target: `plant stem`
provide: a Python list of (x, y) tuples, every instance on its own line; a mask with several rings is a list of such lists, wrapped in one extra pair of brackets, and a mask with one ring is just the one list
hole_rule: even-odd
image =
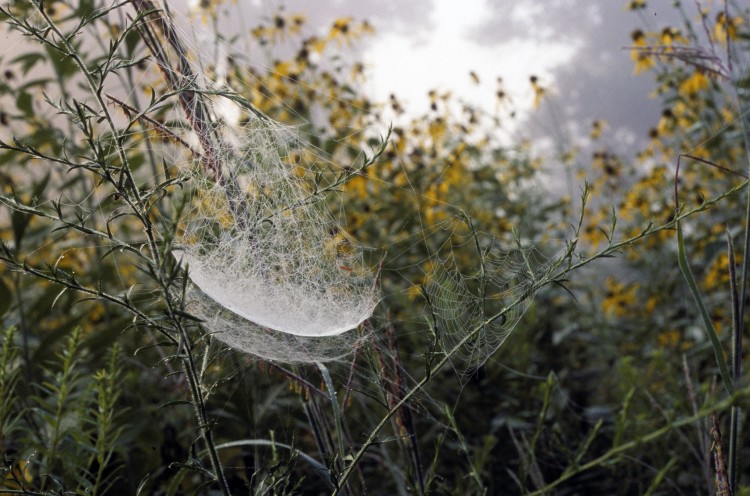
[(86, 81), (91, 93), (95, 98), (100, 110), (115, 141), (117, 153), (122, 164), (120, 184), (126, 189), (128, 184), (135, 199), (134, 204), (129, 195), (123, 195), (123, 199), (127, 202), (142, 224), (148, 239), (152, 260), (156, 267), (161, 263), (152, 224), (148, 216), (148, 212), (141, 209), (145, 207), (138, 188), (130, 170), (129, 162), (122, 143), (123, 138), (115, 124), (102, 96), (103, 89), (102, 85), (103, 79), (98, 84), (78, 52), (69, 42), (69, 37), (64, 35), (56, 24), (49, 16), (44, 9), (41, 0), (32, 0), (36, 9), (45, 20), (50, 29), (58, 38), (58, 44), (51, 43), (44, 38), (40, 39), (50, 46), (62, 52), (73, 60)]
[(550, 494), (551, 490), (580, 473), (602, 465), (631, 449), (650, 443), (668, 434), (672, 431), (691, 424), (704, 418), (712, 413), (721, 411), (735, 404), (737, 400), (750, 396), (750, 386), (735, 391), (724, 399), (709, 406), (690, 416), (679, 419), (659, 429), (641, 437), (615, 447), (589, 462), (566, 471), (555, 481), (540, 489), (529, 494), (528, 496), (534, 496), (546, 494)]
[[(707, 209), (714, 204), (748, 185), (748, 179), (740, 184), (692, 209), (683, 211), (677, 214), (673, 220), (659, 226), (649, 225), (640, 233), (619, 242), (613, 243), (590, 256), (575, 263), (563, 264), (567, 260), (572, 260), (575, 243), (571, 243), (567, 253), (562, 256), (551, 268), (547, 276), (533, 284), (529, 291), (513, 302), (475, 327), (427, 371), (424, 377), (395, 404), (385, 415), (368, 436), (360, 449), (352, 457), (344, 472), (338, 479), (339, 484), (345, 482), (352, 473), (355, 467), (369, 447), (374, 444), (378, 435), (394, 414), (429, 383), (437, 371), (447, 364), (451, 359), (465, 344), (469, 342), (489, 324), (501, 318), (528, 298), (535, 292), (548, 284), (565, 279), (568, 273), (590, 264), (597, 259), (610, 256), (644, 238), (657, 232), (674, 228), (677, 222), (692, 215)], [(750, 389), (743, 391), (743, 395), (750, 394)], [(339, 488), (332, 495), (339, 495)]]
[[(741, 277), (741, 281), (736, 314), (737, 324), (733, 334), (732, 358), (734, 377), (736, 382), (740, 381), (741, 373), (742, 351), (742, 338), (744, 334), (748, 277), (750, 270), (750, 189), (746, 193), (746, 209), (744, 223), (743, 255)], [(739, 421), (740, 413), (738, 407), (733, 406), (731, 410), (729, 439), (728, 464), (730, 491), (735, 492), (738, 475), (737, 467), (738, 463), (737, 448), (739, 433)], [(747, 172), (750, 177), (750, 136), (748, 132), (747, 116), (745, 112), (741, 112), (741, 119), (740, 123), (746, 152)], [(738, 93), (737, 97), (740, 104), (740, 110), (742, 111), (742, 97)]]

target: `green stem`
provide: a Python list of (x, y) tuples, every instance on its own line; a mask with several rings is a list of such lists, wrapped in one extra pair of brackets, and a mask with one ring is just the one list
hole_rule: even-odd
[(535, 496), (552, 493), (552, 490), (564, 482), (581, 473), (599, 466), (611, 466), (611, 461), (617, 459), (619, 455), (630, 450), (657, 440), (675, 430), (691, 424), (704, 418), (712, 413), (721, 411), (733, 405), (738, 399), (750, 396), (750, 386), (736, 391), (731, 395), (691, 416), (682, 418), (646, 435), (615, 447), (589, 462), (566, 471), (555, 481), (527, 496)]
[[(601, 258), (612, 256), (628, 246), (646, 237), (661, 231), (671, 229), (681, 220), (709, 208), (721, 200), (748, 186), (748, 179), (740, 184), (692, 209), (685, 210), (677, 214), (673, 220), (664, 224), (656, 226), (651, 224), (638, 234), (616, 243), (612, 243), (589, 257), (576, 262), (564, 264), (566, 260), (570, 261), (573, 257), (573, 251), (576, 245), (575, 241), (569, 244), (568, 250), (549, 271), (547, 276), (534, 284), (530, 290), (509, 305), (479, 324), (465, 336), (426, 372), (425, 376), (391, 408), (371, 432), (360, 449), (353, 455), (349, 464), (338, 480), (339, 484), (343, 484), (353, 472), (355, 467), (362, 458), (365, 452), (374, 444), (379, 433), (388, 423), (394, 414), (429, 383), (435, 373), (448, 363), (455, 354), (460, 350), (488, 325), (504, 316), (513, 309), (524, 302), (528, 296), (550, 283), (563, 280), (569, 272), (579, 269)], [(335, 490), (333, 496), (339, 495), (339, 490)], [(557, 273), (552, 272), (559, 269)]]
[[(732, 350), (733, 354), (734, 374), (735, 381), (738, 382), (741, 376), (742, 346), (742, 338), (744, 334), (748, 275), (750, 271), (750, 191), (746, 191), (746, 197), (745, 226), (743, 244), (743, 254), (740, 289), (736, 314), (737, 320), (733, 335), (733, 345)], [(739, 410), (736, 406), (731, 411), (729, 441), (728, 466), (730, 490), (734, 493), (736, 488), (738, 473), (737, 467), (738, 463), (737, 448), (739, 432)], [(748, 133), (747, 116), (745, 112), (741, 112), (741, 129), (746, 152), (748, 177), (750, 175), (750, 137)], [(738, 94), (738, 101), (742, 110), (742, 97)]]
[(231, 492), (228, 485), (213, 437), (211, 423), (208, 418), (207, 410), (200, 384), (200, 376), (195, 363), (188, 334), (172, 304), (167, 287), (163, 285), (163, 290), (166, 297), (167, 311), (180, 336), (180, 352), (188, 382), (196, 417), (199, 423), (199, 428), (206, 445), (213, 471), (214, 477), (219, 484), (222, 492), (225, 496), (230, 496)]
[(102, 96), (103, 87), (95, 79), (78, 52), (69, 42), (69, 37), (64, 35), (43, 8), (41, 0), (33, 0), (34, 6), (46, 22), (50, 29), (57, 36), (59, 44), (55, 44), (43, 38), (39, 39), (63, 53), (74, 61), (86, 81), (91, 93), (95, 98), (100, 110), (115, 141), (118, 155), (122, 165), (121, 175), (128, 179), (122, 184), (129, 185), (136, 200), (134, 204), (128, 195), (123, 195), (123, 199), (127, 202), (142, 224), (148, 239), (152, 258), (157, 267), (161, 261), (152, 225), (147, 212), (142, 210), (144, 204), (129, 166), (129, 162), (122, 143), (123, 139), (108, 110)]

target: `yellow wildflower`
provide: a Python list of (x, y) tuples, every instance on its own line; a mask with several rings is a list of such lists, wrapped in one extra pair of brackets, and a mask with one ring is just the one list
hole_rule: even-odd
[(672, 134), (675, 128), (676, 123), (676, 119), (674, 114), (671, 109), (665, 109), (662, 113), (662, 115), (657, 126), (657, 132), (659, 136), (668, 136)]
[(610, 153), (605, 150), (594, 151), (592, 155), (592, 168), (596, 170), (602, 170), (607, 177), (616, 177), (620, 175), (622, 167), (622, 163), (616, 155)]
[(366, 78), (365, 71), (365, 67), (363, 63), (357, 61), (352, 67), (350, 71), (350, 76), (352, 81), (357, 82), (364, 82)]
[(368, 198), (367, 183), (367, 179), (363, 176), (359, 175), (352, 178), (346, 183), (346, 189), (353, 197), (365, 199)]
[(715, 39), (722, 43), (726, 43), (727, 39), (727, 32), (731, 40), (735, 40), (737, 37), (737, 29), (744, 21), (742, 17), (734, 16), (736, 17), (729, 16), (728, 19), (724, 12), (722, 11), (716, 15), (716, 22), (714, 26), (714, 35)]
[(582, 240), (590, 245), (592, 251), (602, 244), (607, 242), (607, 236), (606, 227), (610, 224), (609, 219), (609, 211), (605, 208), (598, 210), (595, 212), (586, 216), (588, 220), (587, 224), (583, 227), (581, 235)]
[(671, 330), (660, 332), (657, 339), (659, 346), (667, 348), (675, 348), (680, 345), (682, 340), (682, 336), (679, 330), (675, 329), (671, 329)]
[(560, 157), (561, 162), (566, 165), (572, 165), (576, 159), (580, 151), (580, 150), (577, 146), (573, 146), (573, 147), (564, 151)]
[(342, 36), (346, 37), (349, 33), (351, 28), (352, 17), (343, 17), (335, 20), (331, 29), (328, 36), (329, 40), (337, 38), (338, 36)]
[(430, 137), (432, 141), (433, 146), (435, 146), (442, 141), (445, 135), (446, 131), (446, 125), (444, 119), (439, 117), (429, 123), (429, 127), (428, 132)]
[(209, 19), (215, 19), (217, 14), (216, 13), (217, 7), (221, 2), (221, 0), (194, 0), (190, 2), (189, 11), (191, 16), (199, 12), (202, 24), (207, 24)]
[(539, 81), (537, 76), (532, 75), (530, 78), (530, 82), (534, 93), (534, 100), (533, 105), (535, 109), (538, 109), (543, 97), (544, 97), (546, 92), (544, 88), (539, 85)]
[(723, 106), (720, 110), (723, 122), (728, 123), (734, 122), (735, 118), (736, 118), (733, 109), (726, 106)]
[(688, 40), (681, 34), (680, 30), (672, 27), (667, 27), (662, 30), (660, 37), (660, 44), (666, 46), (670, 46), (676, 43), (680, 43), (687, 44)]
[(301, 47), (296, 56), (296, 60), (301, 63), (306, 64), (309, 62), (315, 62), (315, 59), (310, 56), (314, 54), (319, 55), (323, 53), (327, 45), (327, 40), (326, 40), (314, 36), (304, 39)]
[(647, 40), (645, 34), (639, 29), (630, 34), (633, 42), (633, 45), (631, 49), (631, 58), (635, 64), (635, 73), (638, 74), (642, 72), (647, 71), (654, 67), (655, 63), (654, 58), (644, 51), (648, 46)]
[(295, 14), (288, 16), (284, 16), (277, 14), (272, 19), (271, 25), (260, 25), (252, 30), (251, 34), (263, 44), (270, 42), (268, 41), (284, 40), (287, 35), (294, 35), (299, 34), (306, 20), (302, 14)]
[(694, 96), (700, 92), (709, 88), (709, 80), (703, 72), (699, 70), (695, 72), (688, 78), (681, 82), (679, 88), (679, 92), (689, 97)]
[(645, 0), (631, 0), (627, 5), (626, 9), (631, 10), (641, 10), (646, 8), (646, 4)]
[(641, 188), (633, 187), (629, 191), (625, 198), (620, 205), (620, 210), (618, 213), (618, 218), (628, 221), (632, 221), (636, 215), (647, 217), (649, 212), (648, 211), (649, 206), (644, 197), (641, 191)]
[(596, 119), (592, 124), (592, 129), (590, 135), (591, 139), (595, 140), (599, 138), (603, 131), (606, 124), (606, 121), (600, 119)]
[(619, 283), (612, 277), (608, 277), (605, 283), (605, 297), (602, 303), (602, 308), (605, 313), (619, 317), (626, 315), (628, 308), (636, 303), (636, 295), (638, 288), (638, 284), (631, 284)]
[(294, 34), (299, 33), (306, 20), (305, 16), (301, 14), (292, 14), (288, 19), (288, 29), (289, 33)]
[(354, 40), (364, 35), (374, 33), (374, 28), (366, 20), (358, 23), (355, 23), (352, 17), (343, 17), (335, 20), (329, 32), (328, 40), (333, 40), (335, 39), (341, 42), (349, 43)]
[[(729, 284), (730, 271), (729, 266), (729, 258), (727, 253), (721, 253), (713, 260), (703, 281), (704, 288), (708, 291), (720, 288), (727, 288)], [(741, 264), (741, 256), (735, 256), (735, 264)]]

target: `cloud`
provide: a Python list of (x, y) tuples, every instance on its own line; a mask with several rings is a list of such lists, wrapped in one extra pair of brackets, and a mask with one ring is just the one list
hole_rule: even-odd
[[(536, 40), (542, 46), (551, 43), (576, 47), (573, 55), (563, 64), (552, 65), (551, 74), (551, 98), (547, 106), (553, 106), (559, 120), (551, 125), (542, 112), (542, 117), (530, 119), (527, 127), (533, 134), (561, 132), (574, 139), (588, 133), (591, 124), (596, 118), (608, 121), (613, 136), (628, 137), (625, 148), (632, 148), (634, 139), (645, 140), (649, 129), (657, 122), (661, 109), (657, 101), (648, 97), (655, 86), (649, 75), (635, 76), (627, 47), (630, 43), (630, 33), (645, 21), (626, 9), (624, 1), (591, 2), (587, 0), (548, 0), (543, 3), (527, 1), (508, 2), (504, 1), (488, 2), (490, 14), (483, 22), (474, 27), (472, 37), (475, 42), (484, 46), (501, 46), (516, 40)], [(679, 22), (678, 14), (669, 5), (648, 8), (644, 14), (645, 20), (653, 25), (673, 25)], [(529, 56), (528, 66), (533, 67), (535, 58), (541, 59), (545, 54), (541, 52)], [(550, 129), (561, 125), (563, 129)], [(538, 126), (543, 121), (547, 124)]]

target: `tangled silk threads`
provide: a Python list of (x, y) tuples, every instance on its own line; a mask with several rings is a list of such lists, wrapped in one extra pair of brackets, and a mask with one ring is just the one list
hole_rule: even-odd
[[(175, 70), (159, 49), (149, 47), (169, 86), (179, 97), (179, 122), (174, 131), (191, 150), (192, 160), (175, 161), (191, 179), (193, 195), (176, 256), (186, 265), (192, 283), (186, 309), (202, 321), (214, 337), (236, 349), (272, 360), (299, 362), (323, 361), (340, 357), (354, 350), (362, 334), (352, 331), (371, 315), (378, 301), (373, 272), (364, 263), (362, 250), (340, 227), (328, 208), (327, 197), (349, 174), (335, 168), (326, 157), (300, 139), (294, 129), (267, 118), (234, 93), (222, 91), (226, 86), (219, 64), (213, 68), (217, 81), (209, 81), (204, 72), (194, 68), (172, 23), (166, 22), (160, 27), (181, 64)], [(554, 266), (533, 248), (505, 247), (491, 237), (480, 240), (472, 227), (471, 234), (454, 232), (448, 257), (436, 252), (426, 263), (434, 268), (426, 274), (424, 289), (435, 330), (445, 350), (475, 364), (483, 362), (502, 343), (521, 316), (530, 299)], [(480, 273), (466, 277), (457, 267), (473, 266), (480, 261)], [(479, 249), (458, 264), (460, 252), (468, 246)], [(201, 61), (199, 43), (190, 47)]]
[(209, 177), (200, 166), (192, 166), (194, 189), (193, 209), (184, 231), (182, 245), (176, 254), (189, 268), (189, 276), (195, 286), (189, 301), (189, 310), (203, 320), (216, 338), (237, 349), (267, 358), (289, 361), (320, 361), (347, 353), (353, 337), (335, 338), (355, 328), (371, 315), (377, 302), (372, 273), (363, 263), (361, 249), (340, 229), (330, 213), (322, 195), (316, 194), (313, 172), (297, 162), (303, 147), (291, 129), (265, 118), (250, 114), (241, 129), (222, 124), (213, 127), (214, 150), (221, 165), (220, 178)]
[[(222, 90), (222, 81), (212, 82), (191, 64), (181, 38), (173, 24), (165, 20), (160, 26), (176, 55), (180, 68), (175, 70), (161, 49), (149, 47), (168, 85), (178, 94), (178, 125), (173, 126), (180, 142), (188, 146), (194, 160), (175, 160), (184, 175), (190, 176), (193, 194), (176, 257), (186, 264), (192, 284), (186, 308), (203, 321), (214, 337), (239, 350), (277, 361), (322, 361), (349, 353), (355, 336), (343, 336), (370, 316), (377, 302), (373, 273), (364, 265), (361, 248), (341, 230), (326, 205), (326, 177), (342, 177), (328, 160), (298, 138), (294, 129), (267, 118), (234, 93)], [(148, 40), (157, 38), (144, 25)]]

